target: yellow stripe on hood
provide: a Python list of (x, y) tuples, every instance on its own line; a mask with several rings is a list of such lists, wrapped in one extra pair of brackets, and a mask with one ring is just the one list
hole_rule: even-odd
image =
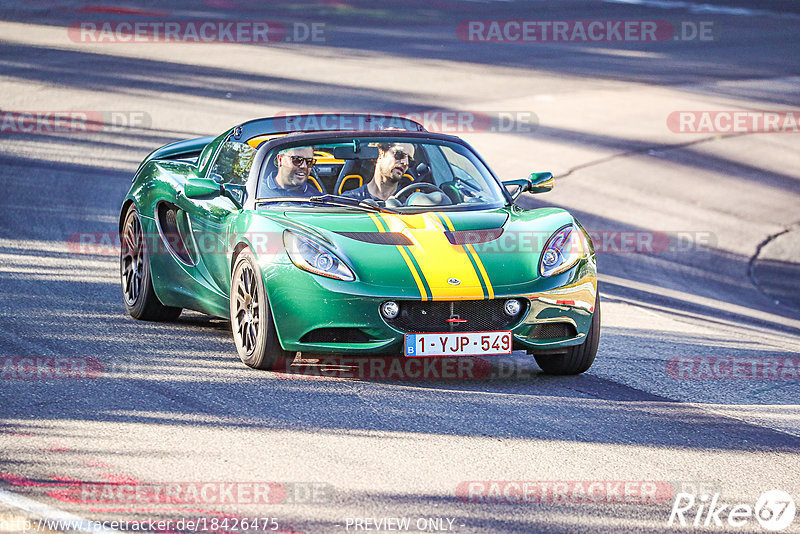
[[(490, 299), (494, 299), (494, 294), (493, 287), (483, 264), (472, 244), (465, 245), (467, 246), (462, 246), (471, 257), (474, 263), (477, 267), (486, 289), (487, 294), (486, 296)], [(450, 231), (455, 231), (454, 227), (448, 216), (445, 214), (441, 214), (441, 218), (446, 224)]]
[[(477, 273), (468, 253), (463, 246), (451, 244), (444, 233), (445, 228), (437, 216), (431, 213), (407, 215), (382, 214), (378, 215), (391, 231), (402, 233), (414, 243), (407, 248), (420, 268), (422, 275), (430, 288), (433, 300), (461, 300), (482, 299), (486, 297)], [(448, 283), (451, 278), (460, 279), (460, 284), (455, 286)]]
[[(420, 274), (409, 257), (404, 247), (396, 244), (396, 247), (406, 263), (408, 268), (414, 279), (420, 293), (422, 300), (428, 300), (428, 296)], [(375, 214), (368, 214), (375, 224), (379, 232), (386, 232), (384, 222)]]

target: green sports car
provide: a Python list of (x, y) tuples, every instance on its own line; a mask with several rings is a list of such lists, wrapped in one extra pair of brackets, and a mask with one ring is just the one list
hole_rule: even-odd
[(528, 178), (501, 182), (472, 148), (458, 137), (427, 132), (421, 125), (408, 119), (354, 114), (273, 117), (245, 122), (219, 135), (172, 143), (154, 151), (143, 161), (122, 204), (119, 222), (121, 279), (125, 305), (133, 318), (157, 321), (175, 320), (184, 308), (229, 319), (238, 355), (248, 367), (270, 369), (300, 352), (414, 357), (483, 356), (527, 350), (547, 374), (574, 374), (586, 371), (594, 361), (599, 339), (600, 313), (595, 255), (590, 237), (567, 211), (556, 208), (522, 209), (514, 203), (521, 193), (550, 191), (554, 182), (550, 172), (532, 173)]

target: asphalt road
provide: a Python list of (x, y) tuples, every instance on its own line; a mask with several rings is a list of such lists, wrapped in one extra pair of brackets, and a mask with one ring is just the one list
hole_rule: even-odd
[[(800, 505), (800, 289), (800, 132), (682, 131), (669, 118), (674, 112), (769, 111), (796, 125), (800, 115), (800, 5), (784, 1), (755, 1), (369, 2), (272, 3), (246, 2), (126, 2), (124, 6), (67, 0), (59, 2), (0, 2), (0, 325), (0, 532), (22, 531), (25, 519), (172, 520), (162, 531), (201, 531), (174, 521), (203, 518), (206, 531), (242, 532), (241, 518), (260, 518), (259, 527), (287, 532), (427, 531), (474, 532), (653, 532), (689, 530), (668, 523), (677, 493), (718, 495), (719, 503), (755, 505), (764, 491), (783, 490)], [(548, 169), (557, 175), (554, 192), (520, 200), (523, 206), (564, 205), (598, 238), (603, 322), (598, 360), (585, 375), (548, 378), (521, 352), (494, 361), (488, 374), (466, 379), (393, 380), (337, 377), (255, 372), (238, 362), (227, 322), (186, 311), (175, 324), (141, 323), (124, 314), (114, 236), (122, 198), (139, 161), (153, 149), (172, 140), (214, 134), (249, 118), (306, 110), (485, 114), (493, 117), (490, 129), (451, 131), (467, 139), (506, 179)], [(80, 21), (278, 21), (296, 42), (268, 43), (85, 42), (68, 27)], [(677, 32), (657, 41), (465, 41), (463, 21), (583, 21), (651, 21)], [(80, 111), (97, 120), (87, 131), (24, 131), (10, 118), (25, 112)], [(65, 361), (79, 379), (21, 378), (15, 367), (23, 357)], [(708, 520), (706, 532), (764, 532), (752, 516), (740, 528)], [(626, 237), (659, 246), (623, 246)], [(513, 481), (530, 492), (517, 501)], [(736, 360), (738, 376), (720, 371)], [(763, 363), (780, 365), (771, 376)], [(798, 517), (785, 532), (800, 530)], [(684, 515), (693, 522), (697, 504)]]

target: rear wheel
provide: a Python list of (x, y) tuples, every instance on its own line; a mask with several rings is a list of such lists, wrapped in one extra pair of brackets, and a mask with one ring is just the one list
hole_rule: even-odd
[(288, 351), (283, 350), (278, 339), (262, 276), (250, 249), (245, 247), (237, 257), (232, 276), (230, 299), (230, 310), (232, 331), (237, 351), (243, 363), (252, 368), (264, 370), (271, 370), (282, 360), (288, 360), (294, 355)]
[(159, 301), (153, 289), (147, 248), (140, 218), (135, 206), (131, 205), (125, 216), (121, 238), (120, 261), (120, 272), (124, 301), (128, 312), (133, 318), (149, 321), (173, 321), (181, 314), (181, 308), (165, 306)]
[(570, 348), (566, 355), (535, 355), (536, 362), (545, 373), (557, 375), (571, 375), (583, 373), (590, 368), (595, 358), (599, 344), (600, 324), (601, 317), (600, 312), (600, 300), (598, 294), (590, 327), (584, 343)]

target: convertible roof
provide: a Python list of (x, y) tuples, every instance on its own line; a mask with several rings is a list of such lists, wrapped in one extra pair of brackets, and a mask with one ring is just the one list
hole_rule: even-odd
[(237, 141), (246, 142), (259, 137), (264, 138), (250, 145), (260, 146), (265, 141), (291, 133), (311, 133), (315, 132), (356, 131), (378, 132), (385, 131), (410, 132), (427, 132), (425, 128), (417, 122), (397, 115), (389, 115), (358, 113), (322, 113), (316, 114), (278, 116), (251, 120), (237, 126), (216, 137), (210, 136), (170, 143), (151, 152), (141, 163), (134, 177), (138, 175), (145, 164), (152, 160), (187, 157), (200, 157), (200, 164), (208, 163), (209, 158), (203, 159), (201, 153), (213, 154), (207, 149), (215, 140), (230, 136)]
[(259, 151), (266, 147), (270, 148), (281, 145), (297, 146), (312, 143), (317, 140), (322, 139), (334, 141), (338, 139), (347, 140), (357, 137), (380, 139), (382, 138), (407, 140), (411, 143), (415, 140), (435, 140), (455, 143), (470, 147), (463, 139), (453, 135), (424, 131), (382, 130), (354, 130), (348, 131), (334, 130), (332, 131), (313, 131), (298, 133), (290, 136), (286, 135), (275, 135), (258, 146)]
[(328, 131), (376, 131), (395, 130), (417, 132), (426, 132), (425, 128), (419, 123), (410, 119), (396, 115), (367, 114), (353, 113), (325, 113), (321, 114), (291, 115), (265, 118), (248, 121), (234, 128), (232, 135), (234, 139), (245, 141), (259, 136)]

